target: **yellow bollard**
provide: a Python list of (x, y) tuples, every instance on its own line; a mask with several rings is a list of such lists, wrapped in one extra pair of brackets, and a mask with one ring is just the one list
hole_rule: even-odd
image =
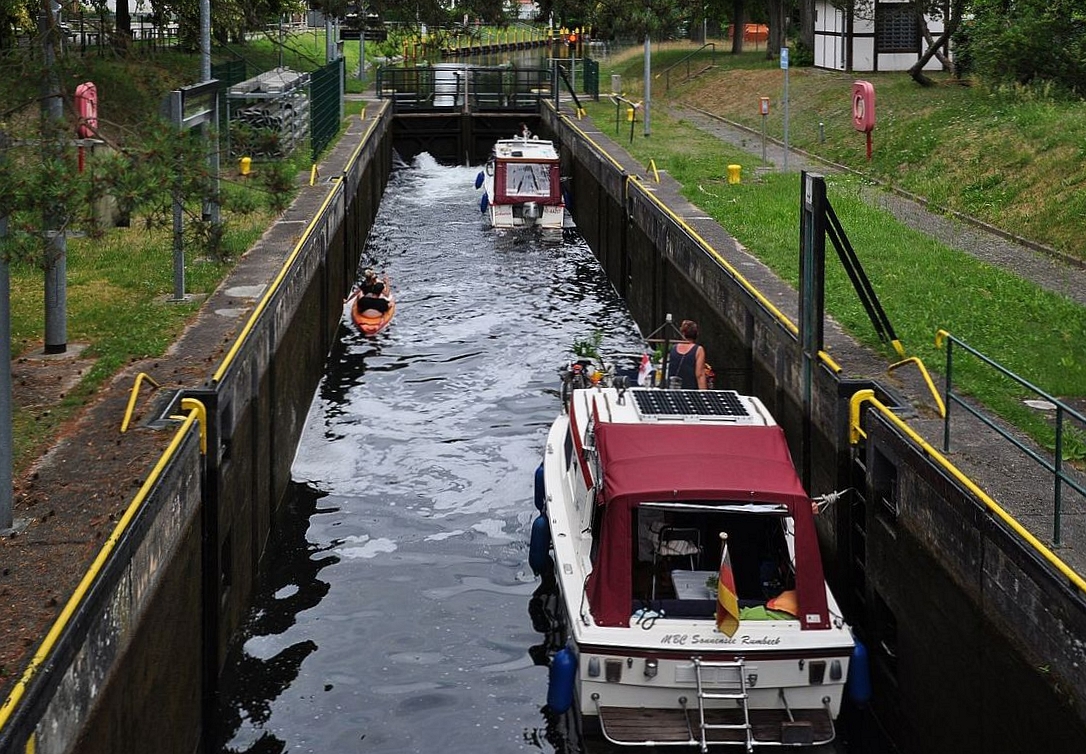
[(240, 173), (242, 176), (246, 176), (250, 174), (251, 166), (251, 158), (247, 156), (240, 159)]
[(730, 164), (727, 166), (728, 174), (728, 184), (740, 184), (741, 165), (735, 164)]

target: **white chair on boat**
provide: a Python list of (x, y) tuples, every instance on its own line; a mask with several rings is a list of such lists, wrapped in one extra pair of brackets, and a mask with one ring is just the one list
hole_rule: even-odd
[(659, 563), (671, 558), (689, 558), (690, 571), (697, 570), (696, 565), (702, 551), (700, 530), (692, 527), (675, 527), (661, 524), (656, 530), (656, 536), (654, 542), (653, 553), (652, 599), (655, 599), (656, 582)]

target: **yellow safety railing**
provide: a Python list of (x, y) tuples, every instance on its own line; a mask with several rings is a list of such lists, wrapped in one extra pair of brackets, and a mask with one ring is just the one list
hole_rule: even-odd
[[(234, 341), (230, 349), (211, 378), (212, 382), (217, 382), (221, 381), (226, 371), (233, 362), (241, 348), (254, 328), (256, 323), (262, 312), (266, 309), (271, 298), (282, 284), (289, 270), (312, 234), (314, 229), (314, 222), (310, 221), (285, 261), (274, 279), (256, 305), (248, 320)], [(318, 219), (323, 217), (326, 209), (336, 195), (336, 191), (330, 191), (313, 217)], [(373, 128), (372, 124), (369, 130)]]
[(159, 383), (147, 374), (141, 371), (137, 376), (132, 387), (120, 430), (121, 433), (125, 433), (129, 425), (134, 408), (141, 383), (145, 380), (151, 383), (156, 389), (160, 387)]
[(920, 371), (921, 375), (934, 399), (941, 419), (946, 417), (946, 409), (945, 404), (928, 371), (920, 358), (914, 356), (892, 364), (888, 367), (888, 372), (910, 363), (915, 363)]
[(986, 507), (1016, 533), (1082, 592), (1086, 594), (1086, 581), (1025, 528), (942, 454), (885, 405), (875, 398), (873, 390), (865, 389), (856, 392), (850, 400), (849, 423), (849, 442), (854, 445), (867, 436), (861, 426), (861, 411), (863, 404), (868, 403), (911, 440), (933, 461), (944, 469), (949, 475), (960, 483)]
[(0, 707), (0, 730), (4, 727), (22, 699), (33, 679), (46, 663), (56, 644), (135, 517), (157, 483), (166, 466), (178, 449), (194, 422), (200, 422), (201, 453), (206, 453), (206, 436), (205, 409), (202, 403), (194, 399), (184, 399), (181, 404), (189, 412), (168, 446), (104, 543), (32, 658), (20, 679)]
[(649, 165), (654, 177), (655, 183), (660, 183), (660, 179), (658, 170), (656, 165), (654, 159), (650, 159)]

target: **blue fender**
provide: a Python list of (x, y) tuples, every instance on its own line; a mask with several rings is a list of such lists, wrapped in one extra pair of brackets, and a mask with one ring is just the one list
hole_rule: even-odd
[(477, 176), (475, 182), (475, 188), (478, 189), (483, 185), (484, 179), (484, 175), (482, 171), (480, 171)]
[(532, 526), (528, 560), (533, 573), (537, 576), (545, 571), (549, 563), (550, 536), (547, 518), (541, 513), (534, 520)]
[(546, 516), (541, 513), (532, 522), (532, 539), (528, 546), (528, 565), (532, 568), (532, 573), (538, 576), (544, 572), (551, 563), (551, 528), (547, 526)]
[(485, 213), (488, 209), (489, 203), (488, 197), (486, 193), (481, 196), (479, 205), (481, 213)]
[(557, 714), (561, 714), (567, 711), (572, 704), (576, 666), (576, 659), (572, 651), (567, 647), (557, 651), (550, 662), (547, 701), (548, 707)]
[(535, 471), (534, 490), (534, 500), (536, 508), (540, 513), (544, 512), (545, 500), (544, 467), (542, 461)]
[(847, 689), (850, 700), (859, 707), (863, 707), (870, 701), (872, 694), (869, 659), (868, 652), (865, 645), (860, 640), (856, 640), (850, 661), (847, 682)]

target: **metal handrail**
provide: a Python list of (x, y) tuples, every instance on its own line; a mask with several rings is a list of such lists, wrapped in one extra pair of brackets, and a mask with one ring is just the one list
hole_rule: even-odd
[[(948, 452), (950, 447), (950, 435), (951, 405), (958, 405), (1010, 442), (1052, 474), (1054, 478), (1053, 545), (1059, 547), (1061, 543), (1061, 521), (1062, 489), (1065, 484), (1086, 498), (1086, 487), (1079, 484), (1065, 472), (1063, 464), (1063, 438), (1065, 418), (1072, 418), (1086, 428), (1086, 417), (1069, 406), (996, 362), (944, 330), (939, 330), (936, 336), (935, 347), (941, 347), (944, 339), (947, 343), (946, 378), (945, 398), (946, 410), (944, 417), (943, 452)], [(1054, 455), (1051, 460), (1033, 450), (955, 394), (952, 387), (953, 349), (955, 345), (1054, 406), (1056, 411)]]
[(669, 91), (670, 81), (670, 72), (681, 64), (686, 63), (686, 75), (688, 79), (690, 75), (690, 60), (699, 54), (707, 47), (712, 49), (712, 56), (710, 64), (715, 66), (715, 43), (710, 42), (704, 44), (700, 47), (664, 70), (655, 77), (665, 76), (665, 92)]
[(868, 437), (862, 426), (862, 406), (866, 402), (921, 449), (925, 455), (942, 468), (975, 497), (983, 505), (1003, 522), (1064, 576), (1080, 592), (1086, 594), (1086, 580), (1047, 547), (975, 483), (890, 409), (876, 398), (873, 389), (863, 389), (855, 392), (850, 399), (849, 418), (849, 440), (851, 445), (858, 445), (861, 439)]
[(121, 433), (125, 433), (130, 422), (142, 381), (147, 380), (156, 388), (160, 387), (159, 383), (145, 372), (140, 372), (137, 376), (132, 387), (120, 430)]

